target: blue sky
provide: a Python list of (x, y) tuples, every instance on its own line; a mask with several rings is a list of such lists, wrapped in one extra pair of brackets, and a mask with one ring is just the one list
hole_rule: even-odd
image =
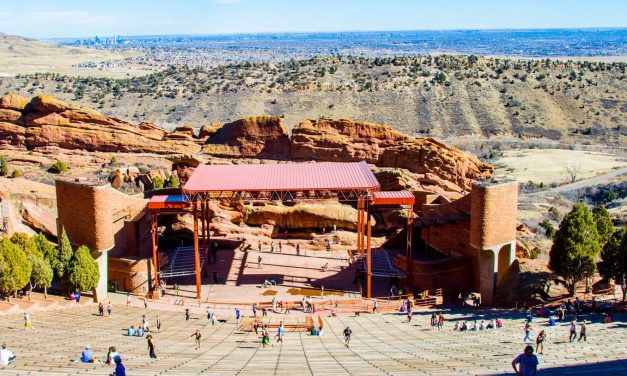
[(175, 0), (53, 0), (0, 1), (0, 32), (37, 38), (80, 37), (99, 35), (196, 34), (220, 34), (294, 31), (299, 32), (318, 31), (473, 29), (595, 27), (627, 27), (627, 0), (519, 0), (439, 0), (435, 1), (411, 0)]

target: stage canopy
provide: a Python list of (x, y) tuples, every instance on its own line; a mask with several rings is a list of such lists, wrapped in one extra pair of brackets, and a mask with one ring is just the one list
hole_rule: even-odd
[(299, 190), (303, 191), (314, 190), (378, 190), (380, 186), (377, 180), (365, 162), (343, 163), (329, 162), (322, 162), (318, 163), (291, 163), (269, 164), (229, 165), (202, 165), (197, 168), (184, 187), (184, 191), (192, 193), (205, 192), (238, 191), (292, 191)]

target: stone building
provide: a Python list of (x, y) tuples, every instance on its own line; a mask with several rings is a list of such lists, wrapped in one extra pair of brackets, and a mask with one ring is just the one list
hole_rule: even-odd
[[(417, 228), (417, 232), (413, 264), (413, 273), (408, 282), (417, 290), (433, 290), (442, 288), (446, 297), (455, 298), (459, 293), (472, 291), (481, 293), (482, 303), (490, 303), (505, 273), (515, 258), (518, 190), (518, 184), (512, 181), (504, 182), (486, 180), (474, 182), (470, 193), (455, 201), (449, 202), (431, 197), (416, 200), (423, 203), (416, 210), (418, 216), (414, 223)], [(404, 257), (400, 255), (396, 257), (396, 265), (406, 265)]]
[(150, 271), (148, 258), (151, 249), (150, 220), (146, 213), (147, 200), (132, 197), (113, 189), (109, 183), (81, 178), (60, 178), (55, 181), (57, 201), (57, 219), (58, 233), (65, 230), (71, 243), (75, 248), (84, 245), (90, 249), (94, 258), (98, 264), (101, 278), (94, 293), (94, 300), (101, 301), (107, 296), (108, 283), (115, 281), (121, 290), (142, 293), (148, 292), (147, 283)]

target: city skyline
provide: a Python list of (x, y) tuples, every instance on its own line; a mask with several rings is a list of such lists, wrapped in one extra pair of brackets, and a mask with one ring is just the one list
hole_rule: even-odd
[(329, 0), (313, 2), (290, 2), (282, 0), (253, 1), (249, 0), (218, 0), (208, 1), (192, 0), (177, 2), (171, 0), (139, 1), (112, 0), (106, 3), (85, 3), (68, 0), (49, 2), (36, 0), (26, 3), (0, 5), (0, 15), (3, 19), (2, 32), (40, 39), (63, 38), (81, 38), (117, 35), (162, 35), (185, 34), (204, 35), (227, 34), (288, 33), (362, 31), (459, 30), (548, 29), (559, 28), (626, 28), (627, 3), (601, 0), (592, 5), (580, 0), (568, 1), (560, 0), (547, 3), (541, 0), (533, 0), (522, 3), (505, 3), (491, 0), (467, 1), (445, 0), (437, 3), (394, 0), (383, 2), (371, 0), (333, 2)]

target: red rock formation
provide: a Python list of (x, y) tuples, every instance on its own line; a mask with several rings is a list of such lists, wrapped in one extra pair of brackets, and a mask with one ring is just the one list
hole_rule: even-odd
[(200, 128), (199, 133), (199, 139), (205, 139), (213, 136), (223, 125), (222, 123), (212, 123), (210, 124), (204, 125)]
[(465, 154), (457, 149), (450, 147), (430, 138), (414, 138), (392, 130), (390, 126), (349, 120), (306, 120), (292, 131), (291, 155), (293, 159), (336, 161), (353, 161), (364, 160), (379, 166), (404, 168), (414, 173), (421, 174), (423, 181), (437, 184), (449, 191), (456, 191), (455, 187), (445, 182), (450, 182), (464, 190), (470, 190), (472, 181), (479, 178), (492, 176), (493, 167), (483, 163), (476, 158)]
[(203, 148), (203, 152), (216, 156), (229, 157), (252, 157), (278, 159), (289, 159), (290, 142), (288, 134), (279, 117), (275, 116), (258, 116), (243, 119), (230, 123), (224, 125), (212, 136), (208, 140)]
[(28, 98), (16, 94), (10, 93), (1, 98), (0, 99), (0, 108), (13, 110), (18, 111), (22, 111), (30, 101)]
[(186, 139), (168, 139), (164, 131), (150, 123), (143, 123), (139, 126), (117, 119), (104, 116), (94, 110), (65, 102), (46, 95), (40, 95), (34, 98), (19, 112), (14, 110), (22, 106), (23, 101), (19, 96), (8, 95), (0, 99), (0, 142), (32, 148), (55, 145), (63, 149), (82, 149), (90, 151), (117, 152), (149, 152), (162, 154), (198, 152), (200, 148), (194, 141)]

